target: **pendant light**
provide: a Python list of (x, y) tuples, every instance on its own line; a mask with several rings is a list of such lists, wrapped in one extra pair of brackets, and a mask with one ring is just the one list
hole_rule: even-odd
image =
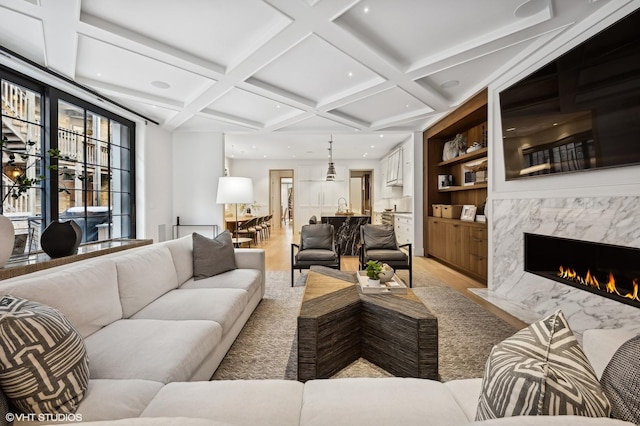
[(330, 157), (328, 168), (326, 179), (326, 181), (335, 181), (336, 176), (336, 172), (332, 157), (332, 134), (329, 143), (329, 159)]

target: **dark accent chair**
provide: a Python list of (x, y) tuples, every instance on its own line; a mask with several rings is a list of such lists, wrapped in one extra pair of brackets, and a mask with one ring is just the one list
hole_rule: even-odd
[(340, 270), (340, 254), (334, 236), (334, 229), (333, 225), (327, 224), (310, 224), (303, 225), (301, 229), (300, 244), (291, 243), (291, 285), (294, 286), (294, 270), (297, 269), (301, 272), (302, 269), (308, 269), (313, 265), (320, 265)]
[[(370, 260), (376, 260), (382, 263), (386, 263), (395, 270), (401, 269), (405, 269), (409, 271), (409, 287), (412, 287), (412, 244), (408, 244), (398, 245), (393, 226), (387, 225), (375, 225), (367, 224), (360, 227), (360, 245), (359, 254), (360, 270), (366, 270), (366, 263)], [(407, 253), (401, 248), (409, 248)]]

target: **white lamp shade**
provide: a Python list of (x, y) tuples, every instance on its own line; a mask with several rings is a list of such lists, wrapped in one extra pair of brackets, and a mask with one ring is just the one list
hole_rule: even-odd
[(252, 179), (244, 177), (227, 177), (220, 177), (218, 183), (216, 203), (221, 204), (252, 203), (255, 201), (253, 190)]

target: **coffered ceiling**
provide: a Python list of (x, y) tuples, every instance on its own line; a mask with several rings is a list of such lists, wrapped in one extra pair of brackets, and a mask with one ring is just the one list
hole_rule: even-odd
[[(0, 45), (80, 83), (159, 123), (169, 131), (224, 131), (227, 151), (238, 158), (319, 158), (332, 134), (335, 159), (379, 158), (415, 131), (421, 131), (492, 81), (499, 74), (607, 4), (614, 0), (289, 0), (0, 0)], [(0, 62), (11, 66), (13, 58), (2, 56)]]

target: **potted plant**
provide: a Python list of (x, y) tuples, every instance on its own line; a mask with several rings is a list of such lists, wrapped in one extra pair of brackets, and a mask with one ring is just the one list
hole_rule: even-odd
[(369, 285), (380, 285), (380, 276), (383, 272), (383, 268), (382, 264), (378, 261), (373, 260), (369, 260), (366, 264), (366, 273), (369, 280)]
[[(15, 150), (8, 147), (8, 140), (5, 135), (0, 142), (0, 151), (3, 157), (3, 166), (13, 168), (19, 172), (13, 176), (12, 183), (5, 188), (1, 197), (3, 205), (8, 198), (18, 199), (31, 188), (38, 186), (46, 176), (28, 173), (30, 169), (37, 166), (37, 160), (29, 162), (31, 156), (27, 153), (32, 150), (36, 142), (28, 139), (24, 144), (24, 150)], [(0, 232), (2, 244), (0, 244), (0, 267), (5, 265), (12, 253), (15, 239), (13, 225), (9, 218), (0, 213)], [(47, 152), (48, 157), (52, 159), (69, 159), (69, 157), (61, 155), (60, 151), (56, 149), (49, 149)], [(49, 165), (46, 169), (56, 171), (58, 171), (58, 165)], [(75, 177), (75, 174), (64, 171), (65, 172), (58, 172), (62, 175)], [(59, 188), (59, 192), (69, 192), (64, 188)]]

